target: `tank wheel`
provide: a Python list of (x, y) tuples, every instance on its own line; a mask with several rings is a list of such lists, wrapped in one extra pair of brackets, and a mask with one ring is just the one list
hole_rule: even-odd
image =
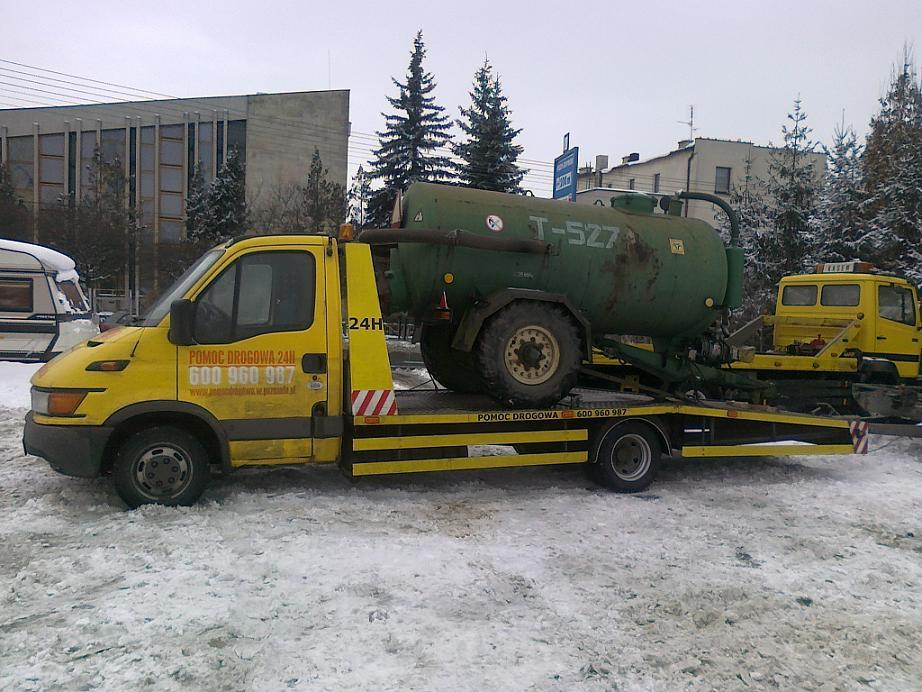
[(500, 311), (489, 320), (481, 331), (474, 348), (474, 358), (488, 393), (502, 403), (517, 407), (542, 407), (555, 404), (575, 386), (581, 365), (582, 355), (578, 330), (564, 310), (553, 304), (530, 301), (515, 301)]
[(481, 383), (470, 354), (451, 348), (451, 332), (447, 326), (423, 325), (420, 337), (420, 348), (423, 361), (431, 376), (446, 389), (461, 393), (479, 393), (483, 391)]
[(206, 452), (201, 443), (186, 430), (169, 426), (156, 426), (137, 432), (126, 440), (118, 450), (113, 469), (113, 478), (116, 490), (124, 502), (132, 508), (145, 504), (158, 504), (172, 506), (190, 506), (199, 498), (209, 479), (210, 471)]
[(656, 477), (662, 453), (661, 441), (655, 432), (646, 424), (636, 421), (624, 421), (611, 424), (600, 430), (594, 443), (590, 459), (590, 473), (596, 481), (614, 491), (625, 493), (636, 493), (647, 489)]

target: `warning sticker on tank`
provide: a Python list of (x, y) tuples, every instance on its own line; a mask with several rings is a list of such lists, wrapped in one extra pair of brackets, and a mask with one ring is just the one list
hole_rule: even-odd
[(422, 210), (418, 211), (414, 217), (414, 222), (422, 222), (423, 220), (423, 215)]
[(504, 227), (504, 223), (502, 218), (497, 215), (491, 214), (486, 217), (485, 221), (486, 227), (490, 230), (494, 232), (501, 232)]
[(684, 241), (681, 239), (676, 239), (670, 238), (670, 249), (672, 254), (681, 255), (685, 255)]

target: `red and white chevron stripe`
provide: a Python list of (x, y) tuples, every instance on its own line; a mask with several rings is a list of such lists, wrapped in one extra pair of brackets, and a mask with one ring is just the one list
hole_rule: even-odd
[(395, 396), (393, 390), (387, 389), (377, 389), (375, 390), (353, 390), (351, 396), (353, 415), (358, 416), (385, 415), (396, 415), (398, 410)]
[(854, 453), (859, 454), (868, 454), (869, 429), (869, 423), (865, 421), (851, 421), (849, 426), (853, 445)]

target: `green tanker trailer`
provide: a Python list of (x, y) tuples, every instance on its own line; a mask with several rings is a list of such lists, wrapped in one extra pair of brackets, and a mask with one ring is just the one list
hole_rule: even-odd
[[(638, 193), (612, 198), (610, 206), (592, 206), (450, 186), (416, 183), (402, 197), (399, 228), (364, 231), (359, 240), (377, 245), (391, 245), (385, 304), (390, 313), (405, 312), (422, 325), (420, 341), (423, 358), (433, 377), (449, 389), (465, 392), (484, 391), (507, 405), (537, 407), (555, 404), (574, 386), (582, 365), (595, 346), (655, 374), (664, 382), (683, 383), (688, 379), (719, 378), (724, 385), (746, 389), (750, 379), (708, 367), (732, 356), (711, 329), (728, 310), (741, 304), (742, 252), (736, 245), (737, 223), (731, 209), (716, 196), (682, 192), (678, 197), (704, 199), (722, 207), (731, 215), (731, 245), (726, 248), (717, 232), (704, 221), (681, 217), (681, 200), (659, 200), (666, 213), (655, 213), (656, 198)], [(654, 352), (629, 347), (606, 338), (612, 334), (652, 336)]]

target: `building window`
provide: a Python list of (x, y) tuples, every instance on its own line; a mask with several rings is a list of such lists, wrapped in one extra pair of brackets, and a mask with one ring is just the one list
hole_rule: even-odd
[(24, 136), (20, 137), (9, 137), (7, 141), (7, 151), (13, 186), (18, 197), (28, 203), (32, 203), (34, 188), (34, 161), (33, 140), (32, 136)]
[(722, 194), (730, 194), (731, 167), (716, 167), (715, 182), (715, 193)]
[(246, 121), (240, 120), (228, 122), (227, 135), (227, 141), (228, 151), (235, 148), (238, 152), (241, 163), (246, 161)]
[(64, 157), (65, 144), (64, 133), (59, 134), (47, 134), (39, 136), (39, 201), (42, 207), (50, 207), (55, 206), (61, 202), (65, 193), (64, 183), (66, 163)]
[(660, 174), (654, 174), (653, 181), (653, 192), (656, 193), (660, 192)]
[(81, 176), (81, 189), (77, 193), (78, 199), (91, 199), (95, 198), (97, 172), (94, 160), (95, 153), (97, 146), (97, 134), (95, 130), (93, 131), (85, 131), (81, 133), (81, 150), (80, 154)]
[(155, 131), (154, 126), (145, 126), (141, 128), (140, 141), (140, 150), (141, 176), (139, 188), (140, 192), (141, 218), (143, 225), (153, 226), (154, 196)]
[(635, 186), (636, 182), (635, 183), (635, 178), (630, 178), (628, 182), (629, 188), (631, 190), (636, 190)]
[(198, 134), (198, 160), (196, 163), (199, 165), (201, 174), (206, 185), (212, 182), (214, 178), (214, 173), (212, 163), (212, 146), (213, 138), (212, 123), (208, 122), (202, 122), (197, 126)]
[(171, 125), (160, 127), (160, 189), (156, 192), (159, 196), (159, 242), (174, 243), (182, 240), (183, 216), (183, 174), (184, 154), (183, 145), (184, 125)]

